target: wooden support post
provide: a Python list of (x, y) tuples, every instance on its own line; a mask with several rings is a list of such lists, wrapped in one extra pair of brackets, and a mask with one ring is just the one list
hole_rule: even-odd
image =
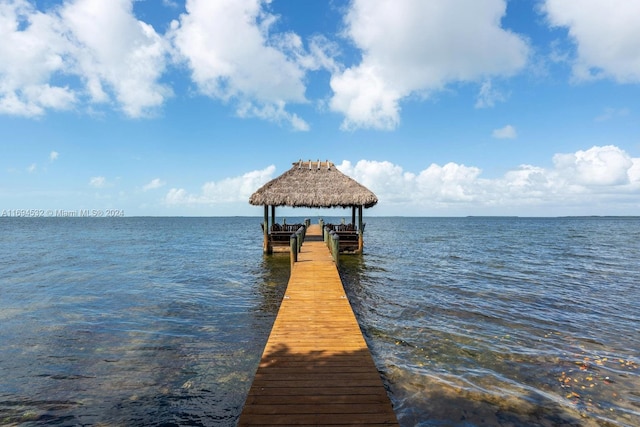
[(295, 233), (290, 236), (290, 257), (291, 269), (293, 269), (294, 265), (297, 261), (298, 249), (298, 238), (297, 233)]
[(300, 227), (296, 232), (297, 244), (297, 252), (300, 253), (304, 238), (304, 227)]
[(364, 243), (363, 238), (364, 229), (363, 224), (363, 206), (361, 205), (359, 206), (358, 207), (358, 218), (359, 216), (358, 223), (358, 253), (363, 253), (363, 247)]
[(264, 208), (263, 234), (263, 253), (267, 254), (270, 253), (269, 236), (268, 210), (268, 205), (265, 205)]
[(356, 224), (356, 205), (352, 206), (352, 217), (351, 224), (355, 226)]
[(337, 268), (339, 268), (339, 247), (340, 239), (338, 234), (334, 231), (332, 231), (331, 234), (331, 251), (333, 254), (334, 261), (335, 263)]
[(276, 222), (276, 217), (275, 213), (276, 209), (275, 205), (272, 205), (271, 208), (271, 226), (273, 226)]

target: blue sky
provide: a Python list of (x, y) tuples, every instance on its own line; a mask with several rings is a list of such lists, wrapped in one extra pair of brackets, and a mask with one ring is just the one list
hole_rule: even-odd
[[(0, 211), (30, 210), (58, 211), (119, 209), (127, 215), (178, 216), (262, 215), (261, 208), (248, 205), (248, 197), (264, 183), (286, 171), (297, 159), (329, 160), (377, 194), (380, 202), (367, 215), (447, 216), (480, 215), (560, 216), (567, 215), (640, 215), (640, 25), (640, 2), (621, 0), (353, 0), (245, 0), (64, 0), (0, 0)], [(308, 214), (284, 209), (283, 214)]]

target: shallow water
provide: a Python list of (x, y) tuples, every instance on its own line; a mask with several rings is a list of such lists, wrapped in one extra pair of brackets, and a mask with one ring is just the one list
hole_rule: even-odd
[(288, 262), (262, 257), (260, 243), (246, 230), (259, 224), (259, 220), (235, 219), (201, 219), (129, 218), (97, 220), (77, 219), (2, 221), (2, 266), (0, 273), (0, 356), (0, 424), (36, 425), (42, 423), (65, 425), (91, 424), (126, 425), (234, 425), (281, 299), (288, 276)]
[(640, 425), (640, 297), (640, 220), (625, 218), (570, 218), (548, 219), (493, 218), (424, 219), (379, 219), (367, 226), (367, 255), (360, 260), (352, 259), (353, 268), (343, 271), (351, 301), (389, 384), (396, 411), (403, 425)]
[[(547, 219), (491, 218), (367, 218), (364, 257), (343, 257), (341, 276), (403, 426), (436, 426), (449, 425), (640, 425), (640, 297), (640, 218), (569, 218)], [(0, 218), (0, 425), (235, 425), (288, 279), (288, 257), (264, 257), (261, 251), (260, 218)]]

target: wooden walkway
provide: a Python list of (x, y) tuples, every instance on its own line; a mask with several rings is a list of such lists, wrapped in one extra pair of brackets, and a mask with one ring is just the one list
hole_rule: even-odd
[(321, 231), (319, 225), (312, 225), (308, 229), (304, 245), (292, 270), (288, 286), (239, 421), (239, 426), (300, 425), (327, 426), (332, 425), (375, 425), (398, 426), (397, 419), (345, 293), (337, 270), (328, 249), (321, 240)]

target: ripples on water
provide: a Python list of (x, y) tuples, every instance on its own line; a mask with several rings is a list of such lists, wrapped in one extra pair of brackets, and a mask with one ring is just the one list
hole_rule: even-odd
[[(367, 218), (364, 257), (344, 257), (341, 273), (354, 308), (388, 387), (402, 426), (483, 425), (640, 425), (640, 298), (640, 218), (567, 218), (555, 219), (461, 218), (451, 219)], [(0, 412), (0, 425), (235, 425), (289, 276), (287, 257), (262, 257), (259, 218), (11, 219), (0, 219)]]
[(356, 311), (390, 387), (398, 415), (403, 425), (640, 425), (640, 354), (640, 219), (619, 218), (581, 218), (535, 219), (504, 218), (398, 219), (375, 218), (367, 228), (366, 255), (361, 259), (352, 259), (342, 273)]
[(34, 219), (1, 221), (3, 262), (0, 268), (0, 425), (36, 425), (47, 423), (62, 425), (234, 425), (249, 386), (288, 279), (288, 261), (262, 258), (258, 219), (207, 219), (129, 218), (125, 219)]

